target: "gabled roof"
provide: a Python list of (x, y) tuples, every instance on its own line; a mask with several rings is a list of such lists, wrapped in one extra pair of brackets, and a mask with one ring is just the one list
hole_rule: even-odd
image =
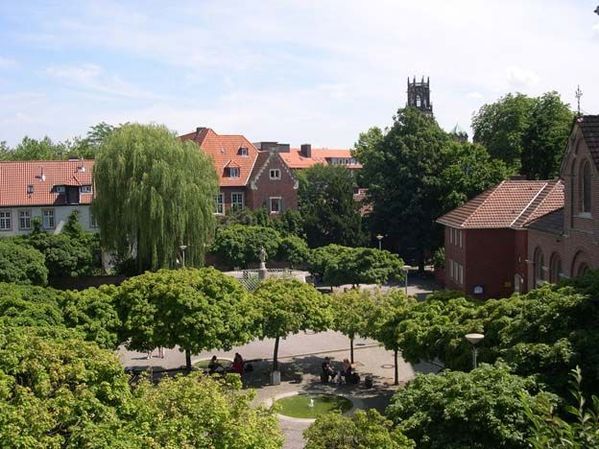
[[(302, 155), (300, 149), (293, 148), (286, 152), (281, 152), (280, 155), (288, 167), (292, 169), (302, 169), (311, 167), (317, 164), (328, 164), (327, 159), (336, 158), (352, 158), (351, 149), (338, 149), (316, 148), (311, 148), (311, 158), (307, 158)], [(355, 169), (363, 168), (360, 163), (343, 165), (348, 168)]]
[(531, 221), (537, 218), (564, 206), (563, 184), (560, 180), (542, 181), (507, 180), (486, 191), (459, 207), (449, 212), (438, 219), (438, 223), (451, 227), (468, 229), (509, 228), (516, 229), (521, 228)]
[[(179, 137), (183, 140), (191, 140), (197, 143), (204, 152), (212, 157), (217, 174), (219, 177), (219, 184), (221, 187), (234, 186), (246, 186), (250, 176), (258, 154), (257, 148), (242, 135), (219, 135), (209, 128), (198, 128), (193, 132)], [(229, 178), (225, 172), (225, 167), (240, 167), (240, 177), (236, 178)], [(248, 148), (247, 155), (240, 155), (240, 148)]]
[(575, 124), (579, 126), (582, 132), (584, 139), (591, 154), (596, 167), (599, 169), (599, 115), (586, 115), (576, 118)]
[(549, 233), (557, 235), (562, 235), (564, 232), (564, 208), (561, 208), (554, 211), (544, 215), (532, 221), (526, 226), (527, 228)]
[[(71, 160), (67, 161), (18, 161), (0, 162), (0, 207), (48, 206), (66, 204), (65, 195), (58, 194), (55, 190), (55, 186), (79, 186), (92, 184), (93, 160)], [(80, 204), (90, 204), (94, 194), (80, 194)]]
[[(269, 165), (269, 162), (274, 158), (281, 158), (281, 153), (277, 151), (259, 151), (257, 159), (251, 176), (250, 183), (250, 187), (253, 191), (257, 189), (257, 182), (264, 173)], [(289, 167), (282, 163), (282, 167), (293, 181), (293, 189), (296, 190), (299, 186), (296, 176), (292, 172)]]

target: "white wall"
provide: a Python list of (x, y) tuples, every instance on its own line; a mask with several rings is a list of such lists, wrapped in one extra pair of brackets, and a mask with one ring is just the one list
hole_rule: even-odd
[(0, 237), (28, 234), (31, 230), (19, 230), (19, 211), (24, 210), (30, 210), (32, 220), (36, 217), (42, 218), (42, 210), (49, 209), (54, 209), (55, 226), (54, 229), (46, 229), (47, 232), (54, 233), (60, 233), (73, 210), (79, 210), (79, 220), (84, 230), (91, 232), (98, 232), (98, 228), (92, 228), (90, 218), (90, 205), (62, 205), (51, 207), (22, 207), (0, 208), (1, 211), (11, 211), (11, 224), (12, 228), (10, 231), (0, 230)]

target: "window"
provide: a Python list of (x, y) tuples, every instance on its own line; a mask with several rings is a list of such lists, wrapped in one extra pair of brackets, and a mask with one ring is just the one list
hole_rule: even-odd
[(577, 272), (577, 276), (583, 276), (589, 272), (590, 270), (589, 265), (585, 263), (582, 263), (579, 267)]
[(56, 193), (63, 194), (65, 193), (65, 186), (56, 186), (55, 189)]
[(231, 207), (234, 209), (243, 209), (244, 207), (244, 193), (242, 192), (235, 192), (231, 194)]
[(238, 154), (242, 156), (248, 156), (248, 148), (244, 147), (240, 147), (238, 151)]
[(561, 279), (562, 272), (562, 268), (561, 259), (558, 254), (553, 254), (550, 260), (550, 266), (549, 281), (552, 283), (558, 283)]
[(463, 265), (459, 264), (458, 265), (458, 283), (461, 285), (463, 285), (463, 274), (464, 276), (463, 269)]
[(92, 186), (90, 185), (82, 185), (80, 189), (80, 192), (83, 193), (91, 193), (92, 191)]
[(585, 213), (591, 213), (591, 197), (592, 193), (591, 178), (591, 170), (589, 162), (585, 161), (580, 172), (580, 212)]
[(458, 230), (459, 243), (459, 247), (462, 248), (463, 248), (463, 232), (462, 230)]
[(34, 193), (34, 186), (32, 185), (28, 185), (27, 188), (27, 194), (30, 195)]
[(278, 169), (271, 169), (270, 172), (270, 179), (273, 180), (280, 180), (281, 178), (281, 171)]
[(224, 213), (224, 197), (223, 193), (220, 193), (215, 196), (215, 213), (218, 214), (223, 215)]
[(534, 274), (533, 281), (533, 285), (536, 286), (540, 285), (544, 280), (544, 257), (541, 249), (537, 248), (534, 253), (533, 274)]
[(449, 231), (449, 240), (450, 244), (453, 244), (454, 242), (454, 228), (450, 228)]
[(280, 213), (282, 210), (282, 199), (279, 197), (271, 197), (269, 203), (270, 201), (270, 213)]
[(4, 231), (8, 231), (12, 230), (11, 216), (11, 212), (9, 211), (0, 211), (0, 230)]
[(240, 176), (240, 168), (238, 167), (228, 167), (228, 177), (233, 178), (239, 178)]
[(46, 229), (54, 229), (55, 227), (55, 222), (54, 209), (44, 209), (42, 212), (43, 223), (43, 227)]
[(19, 229), (22, 230), (30, 230), (31, 228), (31, 211), (29, 210), (23, 210), (19, 211)]
[(416, 97), (416, 107), (421, 107), (421, 98), (418, 94)]

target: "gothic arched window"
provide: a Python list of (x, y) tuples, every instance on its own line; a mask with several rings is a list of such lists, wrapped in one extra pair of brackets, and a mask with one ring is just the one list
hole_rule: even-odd
[(543, 268), (544, 262), (544, 258), (542, 250), (538, 247), (535, 251), (534, 255), (533, 278), (533, 285), (536, 286), (540, 284), (540, 283), (544, 281), (544, 272)]
[(588, 161), (584, 161), (581, 170), (579, 171), (580, 195), (580, 212), (591, 213), (591, 197), (592, 193), (591, 176), (591, 169), (590, 165)]
[(551, 258), (550, 263), (550, 283), (558, 283), (561, 279), (562, 267), (561, 260), (560, 256), (556, 253), (554, 253)]
[(420, 108), (422, 103), (421, 104), (421, 99), (420, 95), (416, 95), (416, 107)]

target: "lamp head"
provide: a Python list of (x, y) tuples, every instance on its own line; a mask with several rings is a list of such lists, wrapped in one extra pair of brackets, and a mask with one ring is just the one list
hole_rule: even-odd
[(465, 337), (468, 341), (470, 343), (473, 345), (477, 344), (484, 339), (484, 334), (476, 333), (469, 333), (471, 334), (466, 334)]

